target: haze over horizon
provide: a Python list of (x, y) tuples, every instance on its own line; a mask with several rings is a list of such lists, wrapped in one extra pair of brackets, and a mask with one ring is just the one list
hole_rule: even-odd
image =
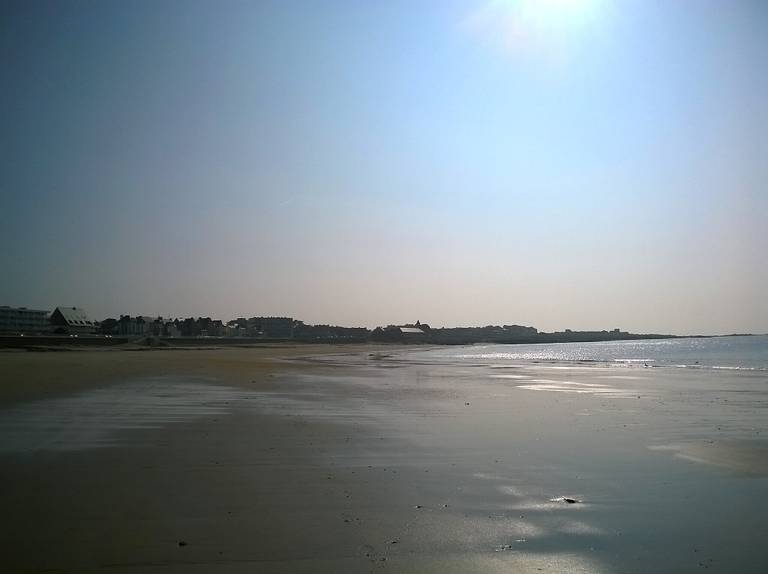
[(547, 330), (606, 329), (683, 334), (768, 333), (768, 65), (768, 4), (757, 1), (624, 2), (605, 0), (454, 0), (442, 2), (5, 2), (0, 9), (0, 152), (0, 269), (0, 304), (51, 309), (58, 305), (83, 306), (96, 320), (121, 313), (230, 318), (257, 315), (289, 315), (309, 322), (371, 327), (420, 320), (435, 327), (515, 323)]

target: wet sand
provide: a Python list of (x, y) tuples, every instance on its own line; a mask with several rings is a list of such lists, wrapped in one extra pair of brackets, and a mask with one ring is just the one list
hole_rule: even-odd
[(260, 346), (215, 348), (211, 347), (170, 349), (130, 346), (122, 349), (114, 348), (93, 349), (53, 347), (44, 352), (6, 349), (0, 350), (0, 405), (18, 401), (102, 386), (148, 376), (179, 375), (208, 376), (224, 380), (231, 384), (249, 383), (255, 380), (261, 385), (269, 381), (263, 376), (286, 366), (280, 360), (309, 355), (350, 354), (379, 349), (374, 345), (349, 345), (265, 344)]
[(768, 570), (768, 557), (761, 546), (767, 535), (768, 481), (764, 458), (768, 385), (765, 374), (688, 373), (672, 369), (604, 368), (532, 364), (516, 365), (447, 364), (387, 347), (278, 346), (274, 348), (191, 351), (0, 353), (0, 483), (6, 570), (16, 572), (564, 572), (760, 572)]

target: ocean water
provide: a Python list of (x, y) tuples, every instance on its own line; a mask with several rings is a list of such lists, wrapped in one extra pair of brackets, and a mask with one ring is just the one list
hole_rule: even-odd
[(418, 354), (426, 360), (440, 360), (487, 363), (534, 362), (592, 363), (605, 365), (616, 365), (702, 369), (747, 370), (759, 371), (768, 370), (768, 335), (753, 336), (731, 336), (725, 337), (573, 343), (511, 345), (479, 345), (443, 348)]

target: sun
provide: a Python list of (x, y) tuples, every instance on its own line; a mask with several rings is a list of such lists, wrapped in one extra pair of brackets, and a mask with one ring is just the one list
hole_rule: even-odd
[(495, 9), (500, 13), (506, 13), (508, 17), (516, 17), (523, 23), (540, 27), (558, 27), (577, 26), (594, 16), (601, 4), (601, 0), (498, 0), (493, 3)]
[(474, 13), (470, 19), (471, 26), (482, 35), (510, 49), (551, 49), (571, 44), (590, 29), (605, 11), (607, 0), (490, 0)]

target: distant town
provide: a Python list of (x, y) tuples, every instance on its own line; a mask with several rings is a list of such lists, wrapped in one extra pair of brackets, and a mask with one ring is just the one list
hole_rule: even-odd
[(410, 324), (381, 326), (374, 329), (328, 325), (312, 325), (290, 317), (255, 316), (250, 318), (240, 317), (226, 321), (209, 317), (170, 318), (126, 315), (95, 320), (81, 307), (57, 307), (52, 311), (20, 307), (0, 306), (0, 335), (4, 346), (26, 346), (32, 342), (29, 338), (39, 339), (45, 342), (108, 345), (130, 342), (151, 346), (214, 342), (225, 344), (243, 344), (254, 342), (361, 343), (365, 342), (418, 343), (449, 345), (480, 343), (538, 343), (602, 341), (636, 339), (672, 338), (672, 335), (654, 334), (634, 334), (618, 329), (595, 331), (566, 330), (555, 332), (541, 332), (532, 326), (511, 325), (472, 327), (433, 328), (419, 321)]

